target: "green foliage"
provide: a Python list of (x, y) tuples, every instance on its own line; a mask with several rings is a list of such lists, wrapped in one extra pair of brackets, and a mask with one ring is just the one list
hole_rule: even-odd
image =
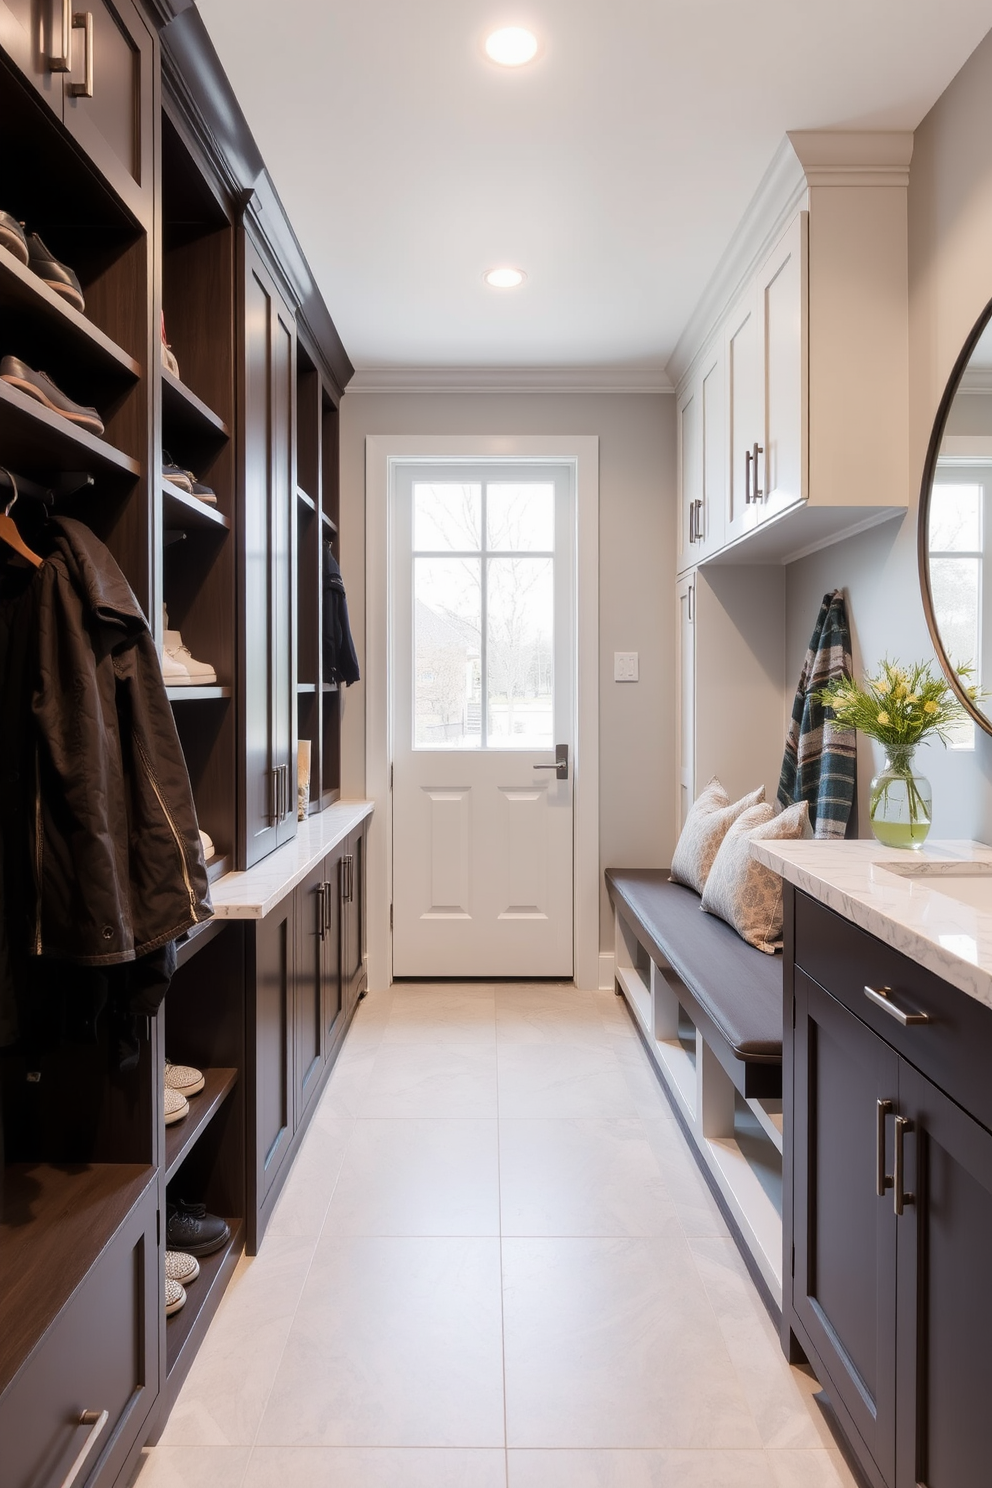
[[(909, 749), (932, 733), (946, 744), (950, 727), (967, 714), (943, 675), (934, 676), (929, 662), (919, 662), (906, 667), (885, 659), (874, 677), (866, 675), (861, 685), (847, 678), (834, 680), (816, 694), (817, 700), (831, 710), (836, 721), (880, 742), (888, 751)], [(964, 681), (974, 672), (971, 666), (961, 666), (958, 671), (969, 697), (977, 700), (980, 690)]]

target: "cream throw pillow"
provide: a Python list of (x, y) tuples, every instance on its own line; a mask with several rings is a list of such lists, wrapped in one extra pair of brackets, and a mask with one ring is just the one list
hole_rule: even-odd
[(758, 804), (741, 813), (730, 826), (717, 852), (702, 894), (701, 909), (725, 919), (748, 943), (771, 955), (782, 945), (783, 917), (781, 876), (751, 857), (751, 845), (753, 841), (808, 838), (812, 836), (808, 815), (808, 803), (804, 801), (790, 806), (777, 815), (769, 803)]
[(701, 894), (720, 845), (732, 823), (747, 809), (764, 800), (764, 786), (760, 787), (733, 804), (718, 779), (713, 777), (690, 808), (673, 856), (670, 880), (689, 886)]

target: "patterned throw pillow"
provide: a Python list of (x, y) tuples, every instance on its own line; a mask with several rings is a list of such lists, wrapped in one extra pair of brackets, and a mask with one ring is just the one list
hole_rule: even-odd
[(690, 808), (673, 856), (670, 877), (671, 881), (684, 884), (701, 894), (720, 845), (732, 823), (748, 808), (764, 800), (763, 785), (733, 804), (718, 779), (713, 777)]
[(808, 803), (804, 801), (790, 806), (777, 815), (770, 804), (759, 804), (740, 814), (727, 831), (716, 855), (702, 895), (701, 909), (725, 919), (748, 943), (771, 955), (781, 947), (783, 930), (782, 877), (750, 856), (753, 841), (810, 838), (812, 834), (808, 818)]

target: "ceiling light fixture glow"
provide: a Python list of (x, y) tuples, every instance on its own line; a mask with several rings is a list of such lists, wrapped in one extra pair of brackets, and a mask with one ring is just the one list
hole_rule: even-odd
[(538, 49), (537, 37), (531, 32), (521, 27), (506, 27), (492, 33), (486, 38), (485, 49), (490, 59), (500, 65), (510, 67), (521, 66), (533, 59)]
[(526, 277), (523, 271), (509, 267), (501, 267), (488, 270), (484, 276), (485, 282), (491, 287), (499, 289), (508, 289), (518, 287)]

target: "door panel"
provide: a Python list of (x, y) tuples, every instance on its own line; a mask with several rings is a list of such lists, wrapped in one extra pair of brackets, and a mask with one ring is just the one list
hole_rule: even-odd
[(727, 408), (728, 448), (726, 522), (725, 538), (728, 542), (736, 539), (751, 529), (758, 521), (758, 505), (748, 499), (753, 493), (753, 472), (749, 475), (749, 459), (755, 443), (761, 441), (760, 366), (756, 307), (753, 294), (749, 292), (730, 318), (727, 342)]
[(770, 516), (806, 498), (805, 449), (805, 413), (807, 397), (806, 352), (806, 213), (801, 213), (765, 265), (758, 284), (763, 304), (762, 332), (765, 393), (763, 459), (759, 469), (763, 496), (759, 507), (762, 517)]
[(899, 1395), (896, 1488), (955, 1488), (987, 1479), (992, 1437), (987, 1401), (987, 1382), (992, 1372), (992, 1293), (984, 1281), (992, 1246), (992, 1135), (905, 1062), (900, 1069), (900, 1109), (913, 1123), (906, 1139), (906, 1186), (916, 1196), (899, 1221)]
[(257, 923), (255, 930), (256, 974), (254, 980), (256, 1003), (254, 1026), (256, 1043), (254, 1065), (256, 1128), (254, 1148), (256, 1155), (256, 1207), (260, 1210), (286, 1155), (293, 1131), (291, 1014), (295, 895), (289, 895), (278, 908)]
[(428, 804), (426, 823), (430, 869), (426, 898), (429, 905), (426, 914), (440, 916), (466, 916), (469, 912), (469, 845), (471, 825), (472, 790), (467, 788), (447, 790), (427, 788), (422, 791)]
[(325, 960), (324, 947), (327, 934), (327, 916), (324, 885), (324, 864), (310, 874), (297, 889), (296, 945), (293, 1006), (294, 1050), (294, 1126), (299, 1127), (309, 1102), (318, 1086), (324, 1051), (322, 987)]
[[(898, 1058), (891, 1049), (820, 987), (796, 969), (794, 1216), (795, 1236), (794, 1306), (830, 1380), (829, 1393), (863, 1440), (887, 1483), (893, 1480), (895, 1434), (895, 1379), (896, 1225), (891, 1190), (879, 1197), (876, 1186), (878, 1100), (888, 1100), (898, 1112)], [(891, 1174), (892, 1118), (885, 1121), (885, 1173)]]
[(58, 115), (62, 117), (63, 97), (63, 74), (50, 70), (49, 58), (62, 50), (61, 19), (62, 9), (61, 0), (0, 0), (0, 45)]

